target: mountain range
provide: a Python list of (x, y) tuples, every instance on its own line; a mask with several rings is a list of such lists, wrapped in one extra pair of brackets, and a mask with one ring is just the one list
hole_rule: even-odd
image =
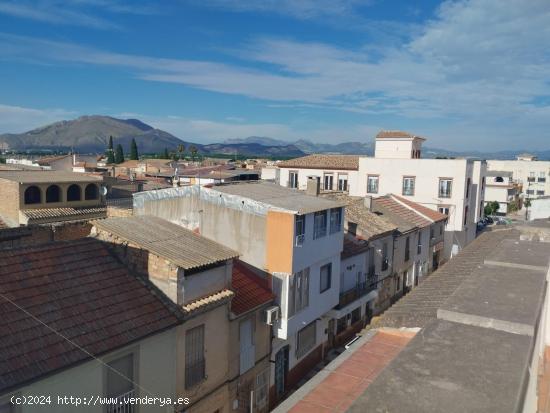
[[(76, 151), (80, 153), (104, 153), (110, 136), (114, 137), (115, 144), (121, 144), (125, 150), (129, 149), (131, 140), (135, 139), (141, 153), (161, 153), (166, 149), (173, 151), (182, 143), (187, 149), (193, 144), (202, 154), (246, 155), (252, 157), (278, 157), (282, 158), (297, 157), (312, 153), (330, 153), (372, 155), (374, 151), (374, 141), (356, 142), (347, 142), (335, 144), (316, 143), (303, 139), (291, 142), (268, 137), (252, 136), (242, 139), (220, 139), (220, 143), (200, 144), (191, 139), (181, 139), (165, 131), (153, 127), (137, 119), (119, 119), (107, 116), (94, 115), (80, 117), (76, 119), (57, 122), (22, 133), (16, 134), (10, 133), (0, 134), (0, 149), (19, 151)], [(472, 157), (484, 159), (513, 159), (519, 151), (497, 151), (493, 152), (455, 151), (425, 147), (422, 154), (426, 157)], [(550, 159), (550, 150), (534, 152), (540, 159)]]

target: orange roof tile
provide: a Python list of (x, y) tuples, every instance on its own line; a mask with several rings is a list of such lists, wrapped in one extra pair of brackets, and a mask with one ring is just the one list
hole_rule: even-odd
[(233, 265), (232, 280), (232, 288), (235, 293), (231, 307), (234, 314), (239, 315), (247, 312), (264, 304), (271, 302), (274, 298), (274, 296), (268, 287), (267, 281), (255, 274), (252, 270), (245, 266), (242, 262), (235, 260)]

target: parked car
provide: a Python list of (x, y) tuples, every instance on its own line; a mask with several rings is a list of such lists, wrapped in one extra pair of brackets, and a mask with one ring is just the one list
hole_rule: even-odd
[(490, 216), (486, 216), (484, 219), (486, 220), (486, 224), (493, 224), (494, 222), (494, 221)]

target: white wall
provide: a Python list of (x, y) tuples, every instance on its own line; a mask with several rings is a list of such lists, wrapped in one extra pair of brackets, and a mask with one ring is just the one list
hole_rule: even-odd
[[(550, 195), (550, 161), (529, 161), (507, 160), (487, 160), (488, 170), (497, 171), (508, 171), (512, 172), (514, 181), (523, 184), (523, 193), (526, 193), (527, 189), (533, 190), (534, 194), (528, 196), (531, 198)], [(530, 172), (535, 172), (535, 182), (528, 183), (528, 177), (530, 176)], [(541, 172), (545, 178), (545, 182), (538, 182)], [(537, 195), (537, 191), (544, 191), (544, 194)]]
[(550, 218), (550, 198), (542, 198), (538, 199), (531, 200), (531, 206), (529, 209), (529, 220), (540, 219), (546, 219)]
[(307, 179), (311, 176), (315, 176), (320, 178), (321, 189), (323, 189), (324, 178), (324, 174), (333, 174), (333, 190), (337, 189), (339, 175), (348, 175), (348, 189), (351, 184), (355, 184), (357, 181), (357, 171), (349, 170), (318, 169), (300, 168), (280, 168), (279, 184), (282, 186), (289, 187), (289, 172), (298, 172), (298, 189), (303, 190), (307, 189)]

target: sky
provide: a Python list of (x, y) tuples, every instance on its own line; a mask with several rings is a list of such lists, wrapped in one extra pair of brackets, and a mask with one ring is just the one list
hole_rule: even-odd
[(59, 120), (97, 114), (126, 118), (136, 118), (188, 141), (207, 143), (251, 136), (265, 136), (288, 141), (303, 139), (319, 142), (371, 141), (380, 129), (401, 129), (427, 138), (430, 147), (458, 150), (550, 150), (550, 0), (389, 1), (377, 0), (178, 0), (167, 1), (132, 0), (0, 0), (0, 132), (21, 132)]

